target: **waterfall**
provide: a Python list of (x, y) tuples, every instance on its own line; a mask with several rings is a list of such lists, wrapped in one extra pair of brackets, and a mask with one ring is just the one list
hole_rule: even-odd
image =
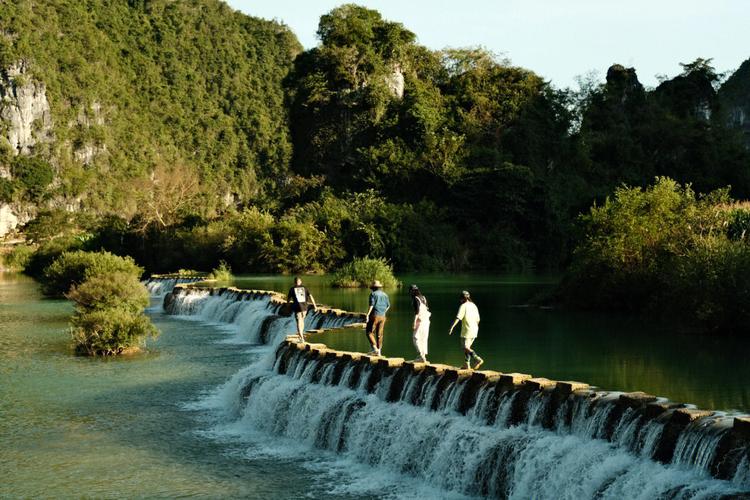
[[(456, 369), (442, 365), (428, 365), (333, 351), (317, 344), (303, 346), (284, 339), (296, 329), (292, 317), (282, 315), (282, 303), (273, 293), (179, 287), (164, 297), (165, 311), (183, 318), (217, 324), (245, 342), (274, 345), (274, 349), (238, 373), (205, 399), (206, 407), (217, 411), (217, 426), (229, 426), (235, 433), (274, 438), (274, 446), (320, 450), (333, 454), (353, 467), (374, 467), (392, 477), (410, 478), (441, 490), (440, 496), (464, 495), (501, 498), (719, 498), (750, 492), (750, 448), (747, 437), (731, 426), (732, 418), (631, 394), (593, 390), (562, 390), (557, 384), (528, 384), (518, 377)], [(323, 309), (306, 317), (306, 329), (337, 328), (362, 320), (359, 315)]]
[(187, 283), (191, 283), (202, 280), (203, 278), (196, 277), (176, 278), (157, 278), (151, 277), (151, 278), (142, 282), (146, 287), (150, 295), (157, 298), (161, 298), (168, 293), (172, 292), (172, 291), (177, 284)]
[[(591, 426), (559, 427), (555, 421), (550, 429), (541, 426), (545, 409), (553, 404), (553, 394), (533, 394), (526, 398), (523, 390), (506, 392), (497, 405), (499, 415), (495, 423), (488, 423), (487, 410), (496, 388), (489, 385), (479, 387), (475, 404), (465, 414), (461, 412), (461, 396), (471, 389), (471, 377), (442, 384), (444, 375), (427, 375), (423, 372), (404, 381), (400, 375), (402, 368), (389, 372), (365, 357), (357, 361), (339, 357), (318, 357), (293, 345), (282, 344), (277, 350), (273, 364), (254, 365), (240, 372), (222, 389), (224, 418), (238, 428), (275, 436), (304, 447), (331, 451), (354, 463), (365, 464), (394, 474), (412, 477), (453, 493), (500, 498), (710, 498), (741, 493), (738, 484), (716, 479), (696, 467), (685, 467), (681, 464), (661, 464), (631, 451), (628, 439), (643, 442), (652, 430), (638, 424), (634, 411), (624, 410), (610, 432), (612, 441), (590, 437), (607, 433), (593, 427), (604, 426), (616, 410), (590, 409)], [(527, 419), (515, 425), (503, 424), (517, 417), (510, 417), (522, 405)], [(615, 398), (600, 396), (595, 406), (614, 404)], [(584, 420), (585, 408), (574, 421)], [(398, 399), (389, 403), (395, 393)]]

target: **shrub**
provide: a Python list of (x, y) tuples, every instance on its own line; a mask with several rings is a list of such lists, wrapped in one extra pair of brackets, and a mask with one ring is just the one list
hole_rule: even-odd
[(612, 310), (617, 309), (651, 313), (668, 319), (679, 328), (692, 330), (731, 332), (741, 330), (750, 320), (750, 248), (745, 239), (748, 216), (729, 201), (726, 190), (719, 190), (704, 196), (696, 196), (688, 186), (681, 186), (670, 179), (660, 177), (654, 185), (646, 189), (624, 187), (617, 190), (614, 197), (582, 218), (586, 236), (575, 251), (573, 264), (558, 289), (562, 301), (577, 307)]
[(78, 310), (85, 313), (93, 311), (114, 308), (119, 308), (134, 314), (140, 313), (142, 309), (149, 305), (149, 296), (147, 290), (134, 275), (119, 271), (115, 273), (94, 275), (77, 285), (73, 285), (65, 297), (75, 302)]
[(54, 179), (54, 170), (48, 162), (37, 157), (17, 156), (13, 161), (11, 165), (11, 169), (13, 177), (24, 189), (27, 198), (32, 201), (38, 201), (43, 198), (47, 188)]
[(72, 235), (62, 236), (40, 244), (27, 263), (24, 272), (29, 275), (37, 279), (43, 279), (45, 270), (58, 258), (64, 253), (78, 250), (82, 247), (83, 243), (80, 239)]
[(144, 314), (134, 314), (130, 311), (117, 307), (110, 307), (102, 309), (95, 309), (87, 312), (79, 311), (75, 314), (72, 320), (71, 334), (77, 353), (88, 355), (113, 355), (120, 354), (131, 348), (140, 346), (147, 337), (154, 337), (158, 335), (158, 330)]
[(77, 251), (73, 252), (65, 252), (44, 270), (44, 280), (42, 286), (43, 293), (50, 296), (62, 296), (73, 286), (81, 283), (88, 278), (97, 275), (111, 275), (115, 273), (123, 273), (131, 275), (137, 278), (142, 274), (143, 269), (137, 265), (131, 257), (122, 257), (106, 252), (96, 252)]
[(19, 244), (12, 247), (6, 254), (2, 256), (2, 261), (5, 268), (14, 271), (23, 271), (26, 267), (33, 255), (35, 248), (34, 246), (22, 244)]
[(14, 182), (10, 180), (0, 176), (0, 203), (9, 203), (13, 200), (13, 196), (16, 190), (16, 186)]
[(372, 282), (377, 279), (382, 283), (385, 288), (391, 288), (400, 286), (400, 282), (394, 277), (392, 267), (385, 259), (359, 258), (345, 264), (335, 271), (332, 276), (331, 282), (332, 286), (346, 288), (365, 287), (369, 287)]
[(220, 261), (219, 266), (212, 271), (208, 274), (207, 278), (212, 279), (219, 281), (225, 282), (232, 281), (233, 277), (231, 269), (228, 264), (224, 261)]

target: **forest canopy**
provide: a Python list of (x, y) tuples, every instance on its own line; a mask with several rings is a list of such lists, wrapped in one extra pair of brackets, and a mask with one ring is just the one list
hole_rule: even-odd
[(246, 16), (215, 0), (106, 2), (102, 0), (33, 2), (21, 0), (0, 5), (0, 60), (5, 68), (24, 60), (29, 72), (10, 82), (43, 81), (50, 102), (53, 125), (48, 142), (41, 141), (24, 157), (0, 146), (0, 165), (17, 174), (0, 182), (0, 197), (16, 206), (36, 207), (37, 220), (28, 225), (41, 251), (37, 266), (72, 247), (131, 255), (151, 272), (188, 268), (212, 269), (224, 260), (236, 272), (328, 271), (356, 258), (387, 259), (397, 270), (560, 269), (568, 266), (582, 228), (577, 216), (624, 185), (646, 187), (663, 175), (703, 193), (730, 186), (734, 198), (750, 196), (750, 155), (743, 129), (733, 117), (747, 101), (747, 70), (727, 78), (716, 73), (709, 58), (683, 62), (682, 73), (651, 90), (642, 86), (634, 69), (614, 64), (603, 81), (578, 90), (558, 89), (535, 73), (478, 47), (433, 51), (419, 44), (413, 31), (371, 9), (352, 4), (339, 6), (320, 18), (318, 46), (305, 51), (285, 25)]

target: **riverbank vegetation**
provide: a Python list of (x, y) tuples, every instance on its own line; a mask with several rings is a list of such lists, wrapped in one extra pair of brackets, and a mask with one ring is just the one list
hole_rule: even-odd
[(745, 331), (750, 318), (750, 205), (730, 200), (726, 188), (699, 196), (688, 185), (681, 185), (668, 178), (659, 178), (654, 185), (644, 189), (621, 187), (600, 206), (593, 207), (588, 214), (581, 217), (584, 235), (574, 253), (573, 262), (559, 290), (560, 298), (570, 307), (641, 312), (671, 320), (686, 330), (731, 332)]
[[(222, 260), (235, 272), (328, 272), (361, 258), (384, 259), (397, 271), (500, 271), (565, 270), (575, 257), (574, 276), (582, 266), (579, 216), (595, 203), (601, 208), (622, 184), (644, 189), (662, 175), (704, 194), (730, 186), (732, 197), (750, 197), (750, 137), (736, 117), (750, 113), (750, 62), (730, 76), (718, 74), (708, 58), (685, 63), (677, 76), (663, 79), (655, 88), (643, 87), (634, 69), (613, 64), (603, 81), (582, 79), (579, 89), (558, 89), (538, 75), (488, 51), (474, 48), (433, 51), (417, 43), (415, 33), (373, 10), (347, 3), (320, 18), (318, 46), (304, 51), (287, 26), (242, 15), (218, 1), (113, 3), (96, 0), (85, 5), (55, 0), (24, 9), (10, 2), (0, 8), (0, 67), (25, 60), (26, 78), (46, 84), (54, 126), (24, 161), (0, 140), (0, 167), (18, 175), (0, 185), (2, 199), (37, 211), (22, 232), (34, 251), (26, 263), (26, 272), (36, 277), (65, 251), (104, 251), (131, 256), (149, 272), (169, 272), (180, 268), (215, 269)], [(637, 309), (625, 291), (615, 307)], [(571, 284), (568, 303), (583, 305)]]
[(369, 287), (376, 280), (380, 281), (384, 288), (394, 288), (400, 286), (400, 282), (394, 277), (392, 266), (385, 259), (359, 258), (345, 264), (333, 272), (331, 278), (331, 285), (335, 287), (344, 288), (358, 288)]
[(146, 338), (158, 335), (158, 331), (142, 310), (150, 304), (148, 292), (139, 279), (143, 271), (131, 258), (118, 256), (105, 252), (93, 252), (77, 251), (63, 253), (45, 270), (42, 282), (44, 294), (55, 296), (64, 296), (76, 303), (75, 312), (71, 320), (71, 336), (77, 353), (87, 355), (114, 355), (132, 352), (138, 349)]

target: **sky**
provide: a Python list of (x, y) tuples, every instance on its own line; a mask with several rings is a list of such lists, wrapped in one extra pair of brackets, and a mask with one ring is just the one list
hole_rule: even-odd
[[(716, 71), (732, 73), (750, 54), (750, 0), (417, 0), (360, 0), (355, 3), (377, 10), (388, 20), (400, 22), (417, 35), (418, 43), (433, 48), (481, 46), (508, 59), (515, 65), (532, 70), (559, 87), (576, 86), (577, 77), (587, 75), (603, 79), (609, 66), (615, 63), (636, 68), (639, 79), (646, 86), (658, 85), (658, 75), (674, 76), (682, 72), (679, 63), (691, 62), (699, 57), (712, 58)], [(321, 15), (346, 2), (327, 0), (228, 0), (229, 5), (249, 15), (282, 21), (292, 29), (305, 48), (315, 47), (318, 42), (315, 32)]]

